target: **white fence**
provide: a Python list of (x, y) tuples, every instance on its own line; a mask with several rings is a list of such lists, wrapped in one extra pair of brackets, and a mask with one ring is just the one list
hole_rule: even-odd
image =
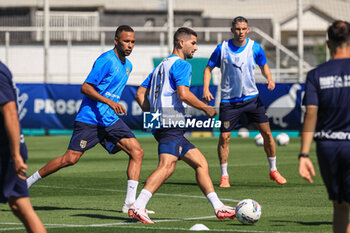
[[(66, 41), (66, 45), (51, 45), (48, 53), (50, 56), (48, 69), (49, 73), (48, 77), (44, 78), (44, 47), (41, 45), (11, 45), (11, 32), (31, 32), (35, 34), (37, 40), (42, 40), (43, 31), (43, 27), (0, 27), (0, 32), (5, 32), (5, 46), (0, 48), (0, 56), (4, 62), (8, 64), (12, 71), (17, 82), (38, 82), (61, 83), (81, 83), (89, 72), (94, 61), (100, 53), (109, 49), (113, 48), (113, 44), (106, 45), (105, 33), (115, 31), (115, 27), (95, 27), (96, 21), (99, 16), (94, 13), (86, 16), (86, 23), (90, 26), (82, 27), (76, 27), (67, 22), (75, 21), (63, 13), (56, 18), (64, 25), (50, 28), (50, 37)], [(136, 44), (134, 51), (130, 58), (134, 66), (134, 70), (130, 78), (130, 84), (139, 84), (153, 68), (152, 57), (163, 57), (168, 55), (168, 51), (166, 41), (167, 27), (134, 27), (135, 32), (154, 32), (159, 33), (159, 45)], [(276, 52), (275, 63), (269, 62), (274, 79), (278, 82), (297, 82), (298, 65), (298, 56), (287, 48), (259, 29), (252, 27), (251, 31), (259, 35), (264, 44)], [(227, 33), (228, 28), (193, 28), (196, 32), (204, 33), (204, 41), (211, 41), (210, 36), (216, 35), (217, 44), (223, 41), (223, 33)], [(212, 44), (199, 45), (199, 49), (196, 54), (197, 57), (205, 57), (209, 58), (212, 52), (216, 48), (216, 43)], [(100, 44), (81, 46), (83, 45), (72, 45), (72, 39), (76, 38), (87, 40), (98, 40)], [(266, 80), (260, 75), (260, 69), (257, 69), (256, 79), (258, 83)], [(303, 61), (304, 71), (306, 72), (312, 67), (307, 63)], [(215, 82), (220, 79), (220, 74), (217, 70), (214, 75)], [(41, 14), (37, 14), (38, 24), (42, 24)], [(281, 68), (282, 61), (286, 61), (284, 68)]]

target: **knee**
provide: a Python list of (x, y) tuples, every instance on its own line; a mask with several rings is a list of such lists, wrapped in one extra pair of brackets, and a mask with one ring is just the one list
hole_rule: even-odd
[(220, 145), (228, 145), (230, 140), (230, 136), (231, 138), (230, 134), (222, 134), (221, 136), (220, 134), (220, 139), (219, 141)]
[(163, 170), (165, 174), (165, 178), (167, 179), (168, 178), (172, 175), (175, 170), (175, 165), (171, 164), (162, 164), (164, 165), (160, 165), (159, 168), (159, 169)]
[(79, 153), (69, 152), (67, 153), (61, 157), (61, 163), (65, 166), (70, 166), (76, 164), (79, 160), (81, 156)]
[(207, 161), (202, 161), (199, 165), (198, 163), (196, 170), (200, 169), (200, 170), (204, 171), (208, 171), (209, 173), (209, 167)]
[(9, 203), (9, 205), (14, 215), (18, 217), (20, 216), (20, 210), (17, 204), (15, 203)]
[(132, 159), (139, 161), (142, 161), (143, 159), (144, 154), (144, 150), (140, 147), (138, 148), (136, 148), (131, 151), (131, 155)]
[(271, 131), (264, 131), (262, 132), (261, 133), (261, 134), (264, 139), (264, 141), (269, 141), (273, 140), (273, 137)]

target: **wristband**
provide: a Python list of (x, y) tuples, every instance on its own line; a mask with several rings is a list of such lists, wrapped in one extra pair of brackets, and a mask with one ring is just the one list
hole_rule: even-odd
[(302, 158), (301, 157), (305, 158), (309, 158), (309, 155), (307, 154), (302, 153), (298, 155), (298, 159)]

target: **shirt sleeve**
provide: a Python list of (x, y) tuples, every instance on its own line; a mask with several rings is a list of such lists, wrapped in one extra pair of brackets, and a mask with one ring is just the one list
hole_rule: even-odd
[(151, 82), (153, 74), (153, 73), (154, 72), (150, 73), (146, 79), (145, 79), (141, 85), (143, 87), (149, 89), (151, 88)]
[(170, 69), (170, 77), (177, 87), (178, 86), (182, 85), (185, 86), (190, 87), (191, 78), (192, 72), (192, 68), (191, 64), (181, 59), (178, 59), (172, 66)]
[(98, 58), (95, 62), (92, 69), (89, 74), (85, 81), (86, 82), (91, 84), (98, 85), (101, 81), (110, 71), (109, 60), (105, 58)]
[(253, 51), (255, 63), (259, 66), (263, 66), (265, 65), (267, 61), (265, 53), (263, 49), (259, 43), (255, 42), (254, 41), (253, 47)]
[(208, 65), (213, 68), (216, 67), (220, 68), (221, 64), (221, 52), (222, 44), (219, 44), (211, 55), (209, 61), (208, 60)]
[(303, 105), (314, 105), (318, 106), (318, 100), (317, 83), (315, 77), (314, 71), (310, 71), (307, 76), (305, 84), (305, 94), (303, 100)]
[(16, 101), (16, 97), (14, 91), (11, 80), (11, 77), (7, 77), (3, 72), (0, 72), (0, 104), (4, 104), (8, 102), (15, 101)]

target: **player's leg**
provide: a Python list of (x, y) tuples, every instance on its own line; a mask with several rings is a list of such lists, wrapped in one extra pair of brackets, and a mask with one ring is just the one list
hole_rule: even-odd
[(126, 124), (120, 119), (115, 123), (105, 129), (106, 134), (104, 138), (100, 141), (101, 145), (111, 154), (117, 153), (121, 150), (125, 151), (129, 157), (129, 161), (128, 166), (126, 171), (128, 179), (127, 182), (127, 188), (126, 197), (122, 209), (122, 213), (127, 213), (131, 205), (135, 202), (137, 189), (138, 186), (141, 169), (144, 152), (141, 146), (137, 140), (136, 140), (135, 136)]
[(337, 203), (339, 202), (335, 201), (333, 203), (334, 214), (333, 212), (333, 232), (346, 233), (350, 233), (349, 213), (349, 204), (343, 201), (342, 203)]
[(176, 163), (178, 159), (176, 156), (170, 154), (164, 153), (159, 154), (159, 162), (158, 166), (154, 172), (147, 178), (145, 186), (144, 186), (134, 204), (130, 207), (129, 212), (129, 216), (130, 216), (144, 223), (154, 223), (148, 216), (146, 210), (146, 206), (152, 196), (158, 189), (163, 183), (167, 179), (168, 179), (173, 172), (174, 172)]
[(61, 156), (53, 159), (50, 161), (40, 169), (27, 179), (27, 185), (29, 189), (34, 183), (35, 183), (39, 180), (59, 170), (64, 167), (71, 166), (77, 163), (83, 154), (83, 152), (75, 151), (71, 150), (67, 150), (64, 155)]
[[(349, 211), (350, 211), (350, 141), (342, 141), (338, 142), (330, 141), (326, 142), (317, 142), (317, 152), (320, 168), (321, 174), (326, 186), (329, 193), (330, 199), (335, 200), (341, 200), (341, 204), (337, 201), (333, 201), (333, 206), (334, 210), (333, 217), (333, 232), (343, 232), (350, 233)], [(324, 144), (323, 147), (320, 148), (320, 144)]]
[(207, 195), (210, 193), (215, 191), (209, 173), (209, 169), (207, 161), (203, 154), (196, 148), (193, 148), (188, 151), (182, 158), (182, 160), (192, 167), (195, 170), (197, 183), (204, 194)]
[[(264, 140), (264, 150), (267, 156), (267, 157), (271, 158), (276, 157), (275, 141), (272, 135), (269, 122), (264, 122), (262, 123), (255, 123), (255, 124), (262, 136)], [(271, 169), (276, 171), (276, 167), (274, 166), (275, 169)]]
[(231, 132), (239, 120), (242, 111), (238, 108), (236, 108), (237, 103), (220, 103), (220, 113), (219, 118), (222, 123), (220, 129), (220, 133), (217, 151), (218, 151), (218, 155), (220, 163), (221, 172), (220, 187), (230, 187), (229, 180), (229, 175), (227, 169), (228, 165), (229, 151), (229, 144), (231, 136)]
[(268, 117), (267, 117), (265, 108), (261, 101), (260, 101), (259, 97), (252, 99), (249, 105), (246, 106), (245, 112), (249, 120), (255, 123), (255, 124), (262, 136), (264, 141), (264, 150), (266, 154), (269, 163), (270, 171), (270, 179), (275, 181), (279, 184), (284, 184), (288, 181), (281, 175), (277, 169), (276, 164), (276, 153), (275, 142), (271, 132), (271, 130)]
[(99, 134), (98, 126), (84, 123), (80, 122), (75, 122), (73, 134), (70, 141), (67, 151), (61, 156), (53, 159), (27, 179), (27, 184), (29, 188), (40, 179), (45, 177), (65, 167), (75, 165), (73, 164), (77, 163), (85, 151), (95, 146), (99, 141), (98, 132)]
[(227, 169), (228, 165), (229, 149), (229, 143), (231, 136), (231, 132), (221, 132), (219, 138), (218, 149), (217, 147), (219, 159), (220, 163), (221, 173), (220, 187), (230, 187), (229, 180), (229, 175)]
[(276, 155), (275, 142), (272, 135), (270, 127), (269, 122), (264, 122), (266, 123), (256, 123), (256, 126), (261, 134), (264, 140), (264, 149), (269, 163), (270, 171), (270, 179), (275, 181), (279, 184), (283, 184), (287, 183), (287, 181), (280, 173), (277, 169), (276, 164)]
[(10, 197), (8, 201), (9, 205), (15, 216), (17, 216), (21, 221), (24, 225), (27, 231), (27, 232), (40, 233), (46, 233), (46, 230), (43, 224), (40, 219), (35, 212), (30, 202), (29, 197), (24, 197), (18, 198), (14, 197)]
[(136, 139), (137, 138), (122, 138), (117, 144), (118, 148), (119, 147), (126, 152), (129, 156), (129, 162), (128, 166), (127, 171), (128, 180), (132, 180), (137, 181), (139, 180), (142, 163), (143, 158), (144, 154), (144, 151), (139, 143)]
[(186, 153), (182, 158), (182, 160), (191, 166), (195, 170), (197, 183), (202, 191), (205, 195), (213, 207), (215, 213), (218, 218), (221, 219), (229, 218), (233, 219), (235, 216), (235, 211), (233, 207), (225, 206), (221, 201), (216, 193), (211, 179), (209, 173), (209, 169), (207, 161), (203, 154), (196, 148), (192, 148), (186, 152)]
[[(144, 152), (141, 146), (138, 141), (134, 138), (122, 138), (117, 144), (117, 146), (126, 152), (129, 156), (129, 161), (127, 169), (127, 178), (128, 176), (126, 197), (122, 209), (122, 213), (128, 213), (129, 208), (135, 203), (136, 197), (137, 188), (138, 188), (140, 174)], [(148, 213), (154, 214), (154, 211), (147, 210), (147, 214)]]

